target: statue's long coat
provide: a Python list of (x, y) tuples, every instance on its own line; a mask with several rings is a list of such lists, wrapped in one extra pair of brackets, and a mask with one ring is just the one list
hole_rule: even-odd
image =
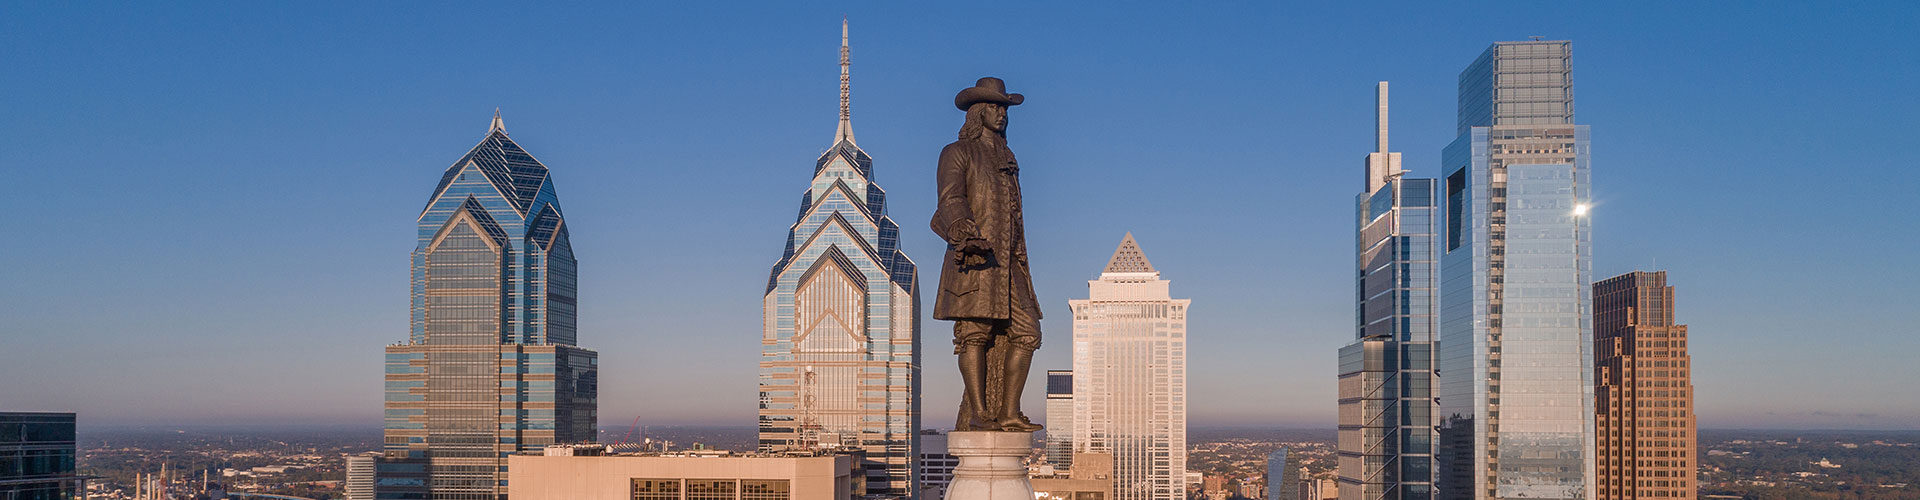
[[(942, 320), (965, 319), (1009, 319), (1014, 307), (1028, 308), (1034, 319), (1040, 319), (1040, 310), (1031, 282), (1026, 248), (1017, 162), (1002, 138), (988, 134), (978, 139), (963, 139), (947, 145), (940, 155), (937, 175), (938, 189), (938, 207), (931, 221), (932, 230), (948, 242), (933, 317)], [(960, 246), (970, 237), (983, 238), (991, 248), (992, 256), (964, 255)]]

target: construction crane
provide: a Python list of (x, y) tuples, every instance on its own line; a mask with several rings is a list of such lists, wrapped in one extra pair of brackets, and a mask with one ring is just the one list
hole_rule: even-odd
[[(628, 430), (620, 441), (616, 442), (616, 444), (632, 444), (631, 440), (633, 432), (637, 428), (640, 416), (636, 415), (629, 427)], [(641, 434), (644, 440), (644, 433)]]

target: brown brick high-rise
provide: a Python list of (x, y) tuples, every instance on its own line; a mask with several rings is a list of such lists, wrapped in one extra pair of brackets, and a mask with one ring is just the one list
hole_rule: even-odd
[(1695, 473), (1697, 441), (1686, 326), (1674, 324), (1674, 289), (1666, 283), (1666, 273), (1635, 271), (1593, 284), (1595, 355), (1597, 499), (1696, 499)]

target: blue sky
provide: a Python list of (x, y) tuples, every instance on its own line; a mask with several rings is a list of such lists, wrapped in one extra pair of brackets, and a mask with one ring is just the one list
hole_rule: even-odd
[[(852, 19), (854, 126), (903, 229), (906, 251), (926, 266), (943, 248), (928, 230), (935, 156), (961, 123), (950, 96), (982, 75), (1000, 76), (1029, 100), (1011, 113), (1011, 143), (1022, 159), (1036, 287), (1050, 316), (1035, 370), (1068, 367), (1066, 301), (1079, 296), (1128, 230), (1182, 297), (1190, 298), (1190, 413), (1194, 425), (1332, 426), (1335, 349), (1351, 338), (1351, 207), (1371, 143), (1373, 82), (1393, 82), (1393, 145), (1416, 175), (1432, 175), (1454, 128), (1456, 74), (1492, 42), (1536, 36), (1573, 40), (1578, 122), (1592, 126), (1596, 279), (1657, 264), (1678, 288), (1680, 321), (1690, 326), (1702, 427), (1919, 428), (1919, 328), (1907, 317), (1920, 293), (1912, 219), (1920, 181), (1906, 172), (1920, 113), (1920, 38), (1909, 26), (1920, 12), (1912, 3), (1417, 3), (1359, 6), (1126, 3), (1087, 9), (1070, 2), (691, 6), (405, 3), (33, 4), (0, 2), (0, 168), (12, 201), (0, 231), (12, 237), (0, 256), (0, 410), (75, 410), (91, 423), (378, 423), (381, 347), (406, 338), (408, 254), (416, 215), (443, 170), (482, 137), (495, 106), (515, 139), (552, 168), (581, 263), (581, 344), (602, 353), (601, 417), (608, 422), (752, 424), (760, 295), (816, 156), (831, 144), (836, 110), (838, 20)], [(943, 426), (958, 392), (943, 321), (924, 326), (927, 424)]]

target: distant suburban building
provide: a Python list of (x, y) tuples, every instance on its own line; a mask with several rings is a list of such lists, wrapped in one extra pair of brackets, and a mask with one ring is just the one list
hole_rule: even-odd
[(375, 467), (398, 475), (381, 477), (379, 498), (494, 500), (505, 491), (507, 454), (548, 445), (585, 442), (596, 438), (597, 353), (577, 347), (577, 272), (567, 224), (548, 168), (509, 138), (497, 113), (487, 133), (471, 150), (447, 168), (417, 219), (417, 245), (412, 256), (412, 321), (408, 340), (385, 348), (385, 461)]
[(76, 417), (74, 413), (28, 412), (0, 412), (0, 500), (63, 500), (83, 498), (89, 477), (76, 474)]
[(1300, 500), (1337, 500), (1341, 498), (1341, 491), (1336, 480), (1330, 476), (1303, 480), (1300, 484), (1299, 492)]
[[(1036, 500), (1107, 500), (1114, 497), (1113, 456), (1106, 453), (1080, 453), (1069, 461), (1074, 465), (1069, 469), (1056, 469), (1055, 474), (1034, 476), (1029, 479), (1036, 493)], [(925, 497), (921, 500), (940, 500)]]
[(1267, 500), (1313, 500), (1299, 497), (1299, 465), (1290, 462), (1287, 448), (1280, 448), (1270, 454), (1267, 460), (1266, 486), (1267, 492)]
[(1442, 154), (1443, 236), (1440, 247), (1440, 425), (1436, 496), (1452, 500), (1594, 499), (1593, 363), (1590, 288), (1591, 242), (1588, 126), (1574, 124), (1570, 42), (1539, 40), (1495, 43), (1459, 75), (1459, 136)]
[(1072, 465), (1073, 448), (1072, 444), (1073, 414), (1073, 393), (1072, 370), (1047, 370), (1046, 375), (1046, 423), (1045, 446), (1047, 462), (1053, 465), (1060, 470), (1069, 470)]
[(1075, 452), (1112, 454), (1115, 500), (1184, 500), (1186, 493), (1187, 425), (1186, 402), (1186, 322), (1190, 300), (1170, 298), (1170, 282), (1161, 278), (1129, 232), (1125, 237), (1098, 278), (1089, 282), (1089, 299), (1069, 300), (1073, 316), (1074, 369), (1072, 374), (1074, 410), (1072, 441)]
[(1228, 488), (1229, 486), (1229, 478), (1217, 475), (1207, 475), (1204, 479), (1204, 484), (1202, 492), (1205, 497), (1211, 500), (1226, 500), (1231, 493)]
[(765, 452), (826, 446), (857, 446), (866, 449), (869, 493), (906, 497), (916, 494), (919, 417), (919, 304), (915, 263), (901, 251), (899, 226), (887, 216), (886, 193), (876, 184), (872, 158), (856, 144), (850, 123), (846, 26), (843, 21), (839, 125), (832, 146), (815, 161), (808, 190), (802, 194), (796, 219), (785, 238), (783, 254), (772, 267), (763, 295), (763, 323), (759, 368), (759, 450)]
[(1690, 499), (1696, 498), (1697, 439), (1686, 325), (1676, 324), (1674, 288), (1667, 284), (1667, 272), (1634, 271), (1593, 284), (1596, 363), (1596, 441), (1598, 494), (1599, 500)]
[(602, 447), (587, 446), (573, 447), (554, 446), (544, 452), (515, 454), (507, 457), (509, 473), (508, 499), (517, 500), (633, 499), (640, 500), (840, 500), (856, 498), (864, 488), (857, 473), (858, 454), (842, 454), (826, 450), (743, 455), (721, 452), (607, 454)]
[(1339, 443), (1338, 477), (1343, 500), (1426, 500), (1433, 497), (1434, 414), (1436, 405), (1433, 339), (1439, 311), (1437, 291), (1437, 196), (1434, 179), (1402, 177), (1399, 153), (1388, 151), (1388, 82), (1377, 83), (1376, 151), (1366, 156), (1365, 190), (1356, 197), (1355, 254), (1355, 339), (1338, 351)]

